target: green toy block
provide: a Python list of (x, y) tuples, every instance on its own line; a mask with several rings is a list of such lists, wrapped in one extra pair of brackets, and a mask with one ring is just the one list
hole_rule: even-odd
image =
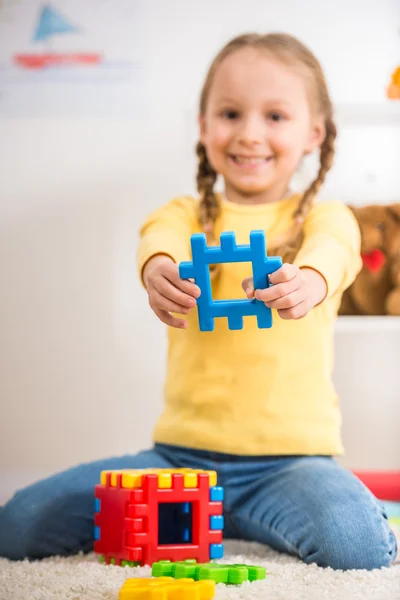
[(133, 567), (140, 566), (140, 562), (129, 561), (127, 560), (122, 560), (121, 562), (121, 566), (123, 567), (130, 566), (128, 567)]
[(251, 582), (258, 580), (264, 580), (266, 577), (266, 571), (265, 567), (258, 566), (254, 566), (242, 564), (235, 564), (237, 565), (232, 565), (233, 567), (238, 568), (246, 568), (248, 572), (248, 580)]
[(164, 560), (153, 563), (152, 568), (152, 577), (172, 577), (176, 579), (179, 578), (195, 578), (196, 568), (197, 570), (197, 560), (189, 559), (181, 562), (172, 562), (168, 560)]
[(152, 567), (152, 577), (171, 577), (177, 579), (186, 578), (190, 578), (196, 581), (205, 580), (212, 580), (217, 583), (221, 583), (233, 585), (238, 585), (246, 581), (251, 581), (266, 579), (266, 568), (259, 566), (255, 566), (240, 564), (227, 565), (214, 563), (198, 563), (194, 560), (188, 560), (179, 562), (163, 561), (155, 562)]
[(237, 567), (236, 565), (224, 565), (208, 563), (200, 566), (197, 575), (199, 579), (209, 579), (213, 580), (217, 583), (223, 583), (227, 584), (238, 585), (248, 580), (248, 568)]
[[(123, 567), (128, 566), (133, 567), (140, 566), (141, 562), (135, 562), (126, 560), (122, 560), (121, 562), (121, 566)], [(105, 564), (105, 556), (100, 554), (99, 558), (99, 562)], [(116, 559), (114, 558), (110, 558), (109, 564), (114, 565), (115, 565), (116, 561)]]

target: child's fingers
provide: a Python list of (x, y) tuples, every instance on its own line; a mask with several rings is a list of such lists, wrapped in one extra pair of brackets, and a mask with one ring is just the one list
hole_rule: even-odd
[(175, 317), (168, 312), (157, 308), (153, 308), (153, 310), (156, 315), (161, 321), (167, 325), (175, 328), (186, 329), (187, 327), (187, 323), (185, 320)]
[[(170, 281), (164, 277), (162, 278), (158, 278), (154, 283), (154, 290), (158, 292), (162, 296), (168, 299), (178, 305), (189, 308), (193, 308), (196, 304), (196, 299), (191, 295), (179, 289)], [(182, 279), (181, 283), (185, 283)]]
[[(192, 307), (187, 307), (189, 306), (179, 304), (173, 301), (161, 294), (155, 289), (154, 289), (151, 295), (150, 303), (153, 309), (155, 307), (164, 311), (173, 312), (181, 314), (188, 314)], [(194, 302), (195, 304), (195, 299), (192, 299)]]
[(281, 297), (271, 301), (265, 303), (270, 308), (281, 310), (284, 309), (289, 309), (294, 307), (303, 302), (304, 298), (304, 291), (299, 288), (293, 292)]
[(269, 275), (269, 280), (271, 284), (275, 285), (281, 283), (287, 282), (296, 277), (300, 272), (299, 267), (295, 265), (287, 263), (284, 263), (281, 267), (274, 272)]
[(177, 288), (187, 294), (197, 299), (200, 296), (201, 292), (200, 288), (193, 282), (187, 279), (182, 279), (179, 274), (179, 267), (175, 263), (171, 263), (168, 267), (164, 272), (164, 276)]
[(302, 301), (297, 305), (287, 309), (282, 309), (278, 310), (279, 317), (285, 320), (295, 320), (300, 319), (306, 315), (309, 311), (309, 307), (306, 301)]
[(265, 289), (257, 289), (255, 292), (255, 297), (256, 299), (269, 304), (270, 303), (278, 299), (286, 296), (296, 291), (300, 286), (300, 282), (297, 277), (284, 283), (279, 283)]
[(254, 296), (254, 282), (252, 277), (247, 277), (249, 278), (245, 278), (242, 282), (242, 287), (246, 294), (249, 299), (253, 298)]
[(179, 278), (177, 281), (173, 281), (172, 283), (177, 287), (180, 289), (185, 293), (195, 298), (196, 299), (201, 295), (201, 291), (199, 287), (193, 282), (189, 280)]

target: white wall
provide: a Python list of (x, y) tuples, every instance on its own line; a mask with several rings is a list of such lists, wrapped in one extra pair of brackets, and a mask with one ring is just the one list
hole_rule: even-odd
[[(335, 3), (289, 0), (279, 2), (208, 0), (193, 4), (184, 0), (148, 0), (142, 25), (146, 28), (146, 45), (143, 51), (148, 102), (146, 110), (120, 118), (54, 116), (45, 118), (13, 117), (0, 119), (0, 332), (0, 500), (17, 487), (37, 477), (79, 462), (113, 454), (132, 452), (150, 444), (152, 425), (161, 405), (166, 334), (148, 308), (145, 294), (138, 284), (135, 268), (137, 230), (147, 212), (177, 194), (193, 191), (194, 159), (191, 148), (195, 137), (193, 118), (202, 77), (214, 53), (229, 37), (247, 30), (284, 30), (299, 36), (318, 54), (325, 69), (336, 104), (383, 102), (384, 89), (400, 55), (398, 31), (400, 16), (398, 0), (339, 0)], [(323, 194), (357, 202), (398, 200), (399, 129), (371, 127), (342, 130), (337, 164)], [(378, 375), (366, 384), (357, 375), (351, 383), (343, 368), (355, 354), (347, 338), (339, 345), (337, 375), (345, 407), (359, 405), (366, 390), (381, 383)], [(346, 434), (352, 449), (349, 460), (355, 467), (373, 461), (375, 466), (399, 466), (400, 456), (393, 456), (394, 443), (388, 442), (377, 458), (375, 451), (362, 456), (353, 435)], [(357, 425), (365, 419), (346, 407), (347, 412)], [(363, 437), (362, 426), (354, 429), (354, 435)], [(381, 351), (377, 365), (386, 363)], [(367, 431), (373, 431), (373, 424), (366, 422)], [(386, 393), (393, 399), (394, 387)]]
[[(346, 453), (341, 462), (347, 466), (360, 469), (400, 469), (400, 437), (399, 433), (400, 417), (400, 398), (398, 380), (398, 370), (400, 351), (400, 318), (392, 318), (393, 322), (382, 322), (382, 318), (369, 318), (366, 327), (363, 321), (358, 325), (356, 321), (358, 317), (346, 318), (338, 322), (336, 337), (336, 362), (334, 376), (336, 387), (340, 398), (343, 416), (343, 435)], [(351, 323), (346, 323), (347, 318)]]

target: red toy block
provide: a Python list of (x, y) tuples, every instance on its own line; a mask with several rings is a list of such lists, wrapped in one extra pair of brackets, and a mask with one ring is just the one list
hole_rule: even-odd
[[(195, 480), (190, 480), (191, 471), (186, 469), (184, 474), (178, 471), (160, 472), (145, 471), (106, 472), (105, 480), (95, 488), (95, 493), (97, 506), (94, 520), (95, 528), (95, 537), (94, 550), (103, 556), (106, 563), (112, 562), (118, 565), (125, 561), (150, 565), (160, 560), (181, 561), (192, 558), (200, 562), (208, 562), (211, 558), (222, 558), (222, 530), (214, 527), (222, 527), (219, 521), (211, 518), (222, 514), (223, 508), (222, 501), (212, 501), (222, 498), (222, 488), (210, 487), (210, 473), (193, 471), (196, 476)], [(182, 540), (178, 543), (160, 543), (159, 531), (160, 505), (179, 506), (191, 507), (190, 539), (187, 544)], [(133, 486), (138, 484), (142, 487), (129, 488), (128, 477), (132, 476)], [(184, 481), (188, 481), (189, 487), (184, 486)], [(161, 481), (162, 476), (171, 478)], [(123, 479), (125, 472), (127, 479)]]
[(400, 502), (400, 471), (352, 471), (376, 497), (381, 500)]

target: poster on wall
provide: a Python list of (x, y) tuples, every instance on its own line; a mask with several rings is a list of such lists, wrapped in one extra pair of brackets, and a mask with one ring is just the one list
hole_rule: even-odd
[(0, 0), (0, 117), (11, 116), (42, 117), (61, 116), (134, 116), (142, 111), (146, 104), (144, 52), (145, 30), (144, 3), (139, 0), (60, 0), (52, 2), (42, 2), (38, 0)]

